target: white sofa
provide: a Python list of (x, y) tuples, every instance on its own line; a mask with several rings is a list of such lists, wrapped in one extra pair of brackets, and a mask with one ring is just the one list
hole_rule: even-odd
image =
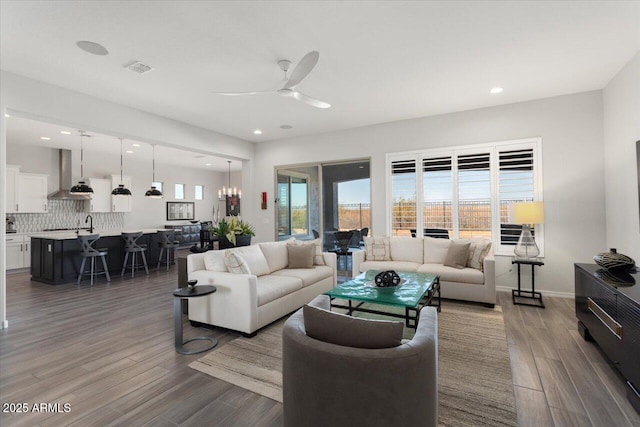
[(333, 288), (337, 284), (336, 255), (332, 253), (321, 253), (325, 266), (316, 265), (312, 268), (288, 269), (288, 259), (287, 242), (268, 242), (232, 249), (240, 254), (246, 261), (252, 274), (237, 274), (228, 272), (224, 262), (225, 251), (211, 251), (187, 256), (187, 271), (189, 280), (198, 280), (197, 285), (213, 285), (217, 288), (216, 292), (206, 297), (189, 299), (189, 320), (239, 331), (247, 335), (253, 335), (259, 329), (289, 313), (293, 312), (319, 295)]
[(494, 306), (496, 301), (495, 278), (495, 259), (492, 251), (484, 258), (482, 271), (478, 269), (467, 267), (460, 269), (443, 265), (452, 240), (427, 237), (410, 238), (406, 237), (389, 237), (390, 261), (377, 261), (367, 260), (365, 256), (365, 250), (352, 252), (352, 273), (354, 277), (367, 270), (390, 270), (436, 274), (440, 277), (441, 291), (441, 298), (464, 300), (483, 303), (489, 306)]

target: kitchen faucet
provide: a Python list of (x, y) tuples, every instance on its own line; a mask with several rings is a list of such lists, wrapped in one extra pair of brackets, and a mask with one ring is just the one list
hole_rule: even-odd
[(90, 219), (90, 227), (89, 232), (92, 233), (93, 233), (93, 219), (91, 215), (90, 214), (86, 216), (85, 221), (85, 225)]

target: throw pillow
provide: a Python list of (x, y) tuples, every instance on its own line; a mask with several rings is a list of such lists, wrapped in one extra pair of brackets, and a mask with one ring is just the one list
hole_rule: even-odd
[(287, 244), (288, 256), (288, 267), (286, 267), (290, 269), (299, 268), (313, 268), (315, 248), (315, 245), (299, 245)]
[(225, 253), (225, 264), (227, 268), (230, 273), (239, 274), (251, 274), (251, 272), (248, 265), (244, 259), (240, 254), (227, 250)]
[(270, 273), (268, 262), (259, 245), (251, 245), (247, 246), (239, 247), (228, 250), (240, 255), (247, 264), (252, 274), (256, 276), (262, 276)]
[(467, 266), (478, 270), (483, 271), (483, 263), (484, 259), (490, 251), (492, 244), (492, 242), (482, 238), (477, 239), (473, 239), (470, 246), (469, 251), (467, 262)]
[(329, 311), (309, 305), (303, 305), (303, 314), (306, 333), (309, 337), (322, 341), (338, 345), (350, 347), (373, 349), (396, 347), (401, 344), (403, 329), (403, 322), (361, 319)]
[(379, 237), (373, 236), (371, 237), (364, 237), (365, 247), (365, 254), (366, 260), (371, 261), (391, 261), (390, 250), (390, 239), (387, 237)]
[(470, 242), (459, 243), (457, 242), (452, 242), (448, 250), (447, 255), (445, 259), (444, 265), (456, 268), (461, 269), (466, 267), (468, 257)]
[(322, 244), (322, 239), (318, 237), (318, 239), (302, 241), (303, 240), (295, 240), (293, 244), (300, 245), (311, 245), (315, 248), (314, 255), (314, 265), (318, 265), (322, 266), (326, 265), (324, 261), (323, 251)]

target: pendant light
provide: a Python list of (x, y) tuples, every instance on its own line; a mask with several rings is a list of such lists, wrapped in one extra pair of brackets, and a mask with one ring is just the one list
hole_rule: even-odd
[(153, 184), (155, 181), (155, 145), (152, 145), (153, 152), (152, 163), (152, 184), (150, 190), (149, 190), (145, 193), (145, 197), (152, 198), (163, 198), (163, 196), (162, 192), (157, 189)]
[(223, 186), (222, 189), (218, 190), (218, 197), (220, 201), (224, 195), (226, 198), (227, 196), (231, 197), (235, 196), (239, 198), (241, 198), (241, 190), (239, 190), (235, 187), (232, 188), (230, 183), (231, 179), (231, 171), (230, 169), (231, 161), (227, 161), (229, 170), (228, 175), (228, 183), (229, 187), (227, 188)]
[(83, 137), (91, 137), (91, 135), (87, 135), (83, 130), (79, 130), (80, 137), (81, 141), (81, 170), (80, 179), (78, 182), (78, 184), (71, 187), (70, 192), (71, 194), (84, 195), (90, 195), (94, 193), (93, 189), (88, 185), (86, 183), (83, 179), (84, 174), (83, 171)]
[(123, 181), (123, 138), (117, 138), (120, 139), (121, 145), (121, 163), (120, 167), (121, 177), (121, 182), (118, 186), (117, 188), (113, 189), (112, 193), (110, 194), (117, 196), (130, 196), (132, 195), (131, 191), (124, 186)]

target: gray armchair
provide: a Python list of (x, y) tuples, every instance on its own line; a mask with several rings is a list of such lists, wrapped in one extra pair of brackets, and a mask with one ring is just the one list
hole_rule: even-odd
[[(414, 339), (397, 347), (380, 349), (369, 349), (346, 347), (317, 340), (306, 336), (302, 308), (287, 320), (283, 329), (283, 378), (284, 424), (289, 427), (298, 426), (394, 426), (398, 425), (437, 426), (438, 388), (437, 351), (437, 316), (434, 307), (426, 307), (421, 311), (419, 324)], [(321, 295), (309, 304), (329, 310), (329, 297)]]

